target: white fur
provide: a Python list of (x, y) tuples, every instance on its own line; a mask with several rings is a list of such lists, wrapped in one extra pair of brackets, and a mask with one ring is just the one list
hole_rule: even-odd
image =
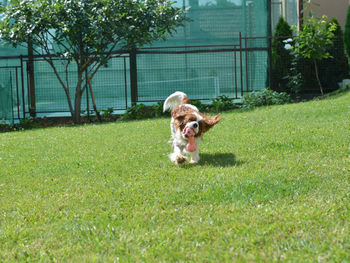
[(196, 150), (197, 151), (192, 152), (188, 152), (186, 149), (187, 141), (188, 140), (183, 137), (182, 131), (178, 130), (172, 134), (172, 138), (171, 140), (173, 151), (174, 152), (169, 155), (170, 160), (175, 164), (179, 164), (179, 159), (185, 159), (187, 162), (187, 158), (186, 155), (189, 155), (191, 159), (190, 158), (190, 163), (194, 164), (198, 163), (200, 159), (199, 154), (199, 148), (201, 140), (201, 138), (195, 138)]
[(175, 107), (181, 104), (181, 100), (188, 96), (185, 93), (177, 91), (169, 96), (165, 101), (163, 107), (163, 111), (165, 112), (167, 110), (171, 110)]

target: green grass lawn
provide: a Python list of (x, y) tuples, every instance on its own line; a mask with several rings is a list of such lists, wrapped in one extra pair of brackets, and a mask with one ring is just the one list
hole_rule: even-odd
[(275, 261), (298, 262), (350, 262), (350, 92), (319, 101), (261, 108), (247, 112), (236, 111), (223, 114), (224, 120), (207, 134), (201, 146), (201, 162), (197, 165), (176, 166), (169, 161), (170, 146), (167, 142), (170, 137), (169, 118), (84, 126), (40, 129), (0, 134), (0, 262), (28, 261), (91, 262), (267, 262)]

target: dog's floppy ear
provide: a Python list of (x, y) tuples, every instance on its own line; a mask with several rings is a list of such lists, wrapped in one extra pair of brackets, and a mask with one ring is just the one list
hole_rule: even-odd
[(199, 122), (200, 128), (200, 133), (204, 133), (206, 132), (222, 120), (221, 117), (220, 119), (221, 114), (217, 114), (216, 116), (210, 118), (206, 117), (205, 117)]

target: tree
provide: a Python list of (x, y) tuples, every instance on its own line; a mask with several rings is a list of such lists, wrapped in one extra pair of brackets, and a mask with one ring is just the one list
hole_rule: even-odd
[[(63, 88), (67, 97), (68, 104), (74, 123), (80, 123), (81, 105), (81, 97), (87, 86), (91, 87), (91, 81), (96, 73), (111, 57), (116, 48), (127, 50), (134, 47), (150, 43), (155, 40), (164, 39), (175, 32), (177, 26), (181, 26), (185, 20), (184, 10), (173, 6), (173, 3), (167, 0), (31, 0), (12, 0), (7, 7), (2, 7), (2, 21), (0, 25), (0, 37), (15, 47), (19, 45), (26, 45), (30, 38), (35, 54), (44, 54), (44, 59), (49, 63)], [(72, 95), (69, 90), (70, 84), (68, 80), (68, 66), (75, 62), (77, 73), (77, 80), (75, 85), (74, 104), (72, 100)], [(58, 58), (63, 66), (65, 72), (64, 76), (59, 75), (57, 65), (53, 60)], [(88, 84), (83, 86), (84, 80)]]
[(318, 65), (317, 63), (323, 59), (326, 59), (330, 57), (330, 53), (328, 51), (329, 46), (333, 44), (332, 40), (334, 37), (334, 33), (332, 33), (336, 30), (336, 26), (333, 22), (327, 23), (327, 17), (323, 16), (321, 19), (317, 18), (312, 18), (307, 20), (299, 31), (294, 43), (292, 47), (292, 54), (312, 61), (313, 63), (316, 77), (322, 96), (324, 93), (323, 88), (320, 80), (319, 73)]
[(272, 79), (270, 88), (275, 91), (282, 92), (287, 92), (287, 84), (288, 80), (285, 78), (288, 74), (290, 66), (291, 66), (292, 56), (289, 51), (285, 47), (286, 43), (284, 42), (291, 37), (293, 33), (292, 29), (286, 21), (281, 16), (276, 26), (274, 37), (272, 41), (272, 70), (271, 74)]
[(332, 18), (330, 23), (327, 25), (329, 26), (333, 24), (335, 25), (334, 36), (332, 40), (333, 43), (334, 44), (327, 49), (330, 55), (329, 59), (323, 59), (319, 64), (319, 69), (321, 82), (324, 83), (326, 89), (333, 90), (339, 88), (338, 83), (344, 79), (348, 77), (349, 71), (349, 67), (346, 55), (345, 55), (343, 35), (344, 35), (340, 25), (336, 18)]

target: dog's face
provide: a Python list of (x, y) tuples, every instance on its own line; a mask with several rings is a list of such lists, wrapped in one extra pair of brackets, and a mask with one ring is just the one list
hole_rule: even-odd
[(187, 137), (186, 133), (185, 135), (185, 131), (187, 128), (191, 128), (194, 132), (196, 137), (200, 130), (200, 118), (197, 118), (200, 116), (195, 116), (199, 114), (192, 114), (188, 113), (186, 114), (181, 114), (174, 116), (174, 124), (175, 130), (179, 130), (180, 131), (183, 138), (186, 139)]
[(199, 137), (201, 136), (215, 125), (220, 121), (219, 114), (211, 118), (206, 117), (204, 114), (193, 111), (193, 109), (189, 108), (187, 112), (187, 110), (183, 109), (177, 114), (173, 114), (174, 122), (174, 126), (175, 130), (179, 130), (181, 133), (183, 138), (186, 139), (187, 137), (185, 133), (183, 132), (187, 129), (185, 128), (190, 128), (194, 131), (195, 135), (195, 137)]

